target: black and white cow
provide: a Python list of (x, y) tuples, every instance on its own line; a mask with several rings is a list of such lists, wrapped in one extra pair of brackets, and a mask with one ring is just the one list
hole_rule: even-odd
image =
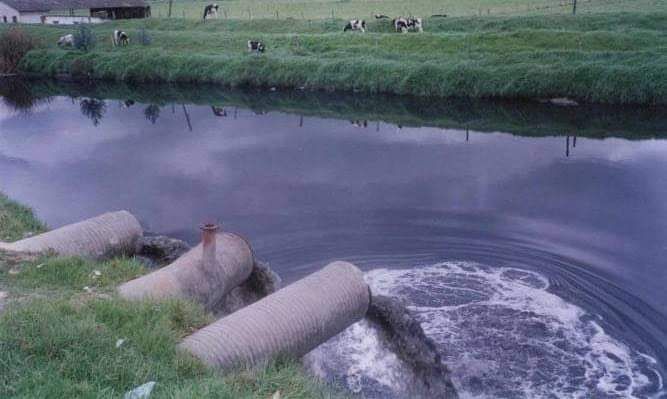
[(253, 52), (262, 53), (265, 51), (265, 46), (262, 42), (258, 41), (249, 40), (247, 44), (248, 50), (249, 52)]
[(393, 24), (396, 32), (400, 32), (405, 33), (408, 31), (408, 23), (407, 19), (402, 17), (398, 17), (392, 21)]
[(344, 29), (344, 33), (345, 32), (349, 30), (356, 31), (360, 31), (365, 34), (366, 24), (365, 20), (358, 20), (354, 19), (356, 20), (350, 20), (346, 25)]
[(422, 18), (415, 17), (411, 17), (409, 18), (408, 19), (408, 27), (413, 30), (417, 32), (423, 32), (423, 27)]
[(66, 46), (72, 47), (74, 44), (74, 38), (73, 34), (68, 34), (59, 38), (57, 45), (60, 47), (68, 47)]
[(112, 42), (114, 47), (120, 46), (124, 46), (128, 45), (130, 41), (129, 36), (126, 32), (119, 30), (114, 30), (112, 37)]
[(402, 17), (399, 17), (393, 20), (393, 22), (396, 32), (406, 33), (410, 30), (419, 32), (423, 32), (423, 26), (421, 18), (410, 17), (406, 18)]
[(215, 3), (206, 6), (205, 5), (203, 17), (204, 20), (212, 18), (217, 18), (218, 16), (218, 12), (219, 6)]

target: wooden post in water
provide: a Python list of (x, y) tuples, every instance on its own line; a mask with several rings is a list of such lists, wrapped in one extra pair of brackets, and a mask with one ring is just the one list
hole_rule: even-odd
[(188, 127), (191, 132), (193, 130), (192, 127), (189, 115), (186, 108), (185, 104), (182, 104), (183, 111), (185, 115)]

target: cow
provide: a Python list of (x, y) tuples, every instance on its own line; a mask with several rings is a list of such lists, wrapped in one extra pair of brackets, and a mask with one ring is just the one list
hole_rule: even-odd
[(402, 17), (399, 17), (393, 20), (393, 24), (396, 32), (406, 33), (410, 30), (419, 32), (423, 32), (423, 27), (422, 18), (410, 17), (406, 18)]
[(74, 46), (74, 38), (73, 34), (68, 34), (59, 38), (57, 45), (60, 47), (65, 47), (69, 46), (70, 47)]
[(204, 20), (212, 18), (217, 18), (218, 16), (218, 12), (219, 6), (215, 3), (213, 3), (206, 6), (205, 6), (204, 10), (203, 19)]
[(128, 45), (130, 41), (129, 36), (126, 32), (119, 30), (114, 30), (112, 37), (112, 43), (114, 47), (120, 46), (124, 46)]
[(366, 24), (365, 20), (350, 20), (346, 25), (344, 29), (344, 33), (345, 32), (349, 30), (356, 31), (360, 31), (365, 34)]
[(412, 17), (408, 18), (408, 27), (413, 30), (417, 32), (422, 33), (423, 31), (423, 27), (422, 18), (415, 17)]
[(249, 40), (247, 43), (248, 51), (250, 52), (263, 53), (265, 50), (265, 46), (262, 42), (258, 41)]
[(392, 23), (394, 27), (396, 32), (406, 33), (408, 30), (408, 23), (407, 19), (402, 17), (398, 17), (392, 21)]

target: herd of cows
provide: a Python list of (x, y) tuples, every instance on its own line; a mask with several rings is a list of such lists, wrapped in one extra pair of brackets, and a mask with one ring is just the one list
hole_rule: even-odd
[[(392, 25), (395, 31), (401, 33), (406, 33), (410, 31), (419, 32), (423, 32), (423, 27), (422, 18), (414, 17), (398, 17), (391, 20)], [(125, 46), (129, 45), (130, 41), (129, 35), (125, 32), (120, 30), (114, 30), (112, 36), (112, 47)], [(354, 31), (366, 32), (366, 21), (362, 19), (352, 19), (343, 28), (343, 32)], [(219, 6), (215, 3), (207, 5), (204, 9), (203, 20), (214, 19), (218, 17)], [(248, 52), (262, 53), (267, 49), (263, 42), (255, 40), (248, 40), (247, 45)], [(75, 43), (75, 38), (73, 34), (68, 34), (59, 38), (57, 45), (60, 47), (74, 47)], [(376, 14), (374, 18), (379, 19), (390, 19), (387, 15)]]

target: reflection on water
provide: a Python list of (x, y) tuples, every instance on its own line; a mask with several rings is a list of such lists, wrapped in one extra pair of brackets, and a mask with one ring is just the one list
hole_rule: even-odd
[[(667, 357), (667, 271), (664, 267), (667, 250), (667, 147), (665, 114), (653, 109), (616, 110), (603, 107), (561, 107), (537, 104), (446, 103), (294, 93), (253, 93), (198, 90), (188, 91), (99, 87), (58, 89), (48, 85), (28, 86), (29, 91), (42, 93), (36, 98), (6, 98), (0, 108), (0, 191), (30, 205), (53, 227), (115, 209), (127, 209), (138, 215), (147, 229), (195, 241), (198, 223), (217, 218), (227, 229), (248, 235), (260, 257), (268, 261), (289, 282), (335, 259), (351, 260), (367, 271), (373, 289), (405, 298), (420, 317), (427, 332), (440, 343), (462, 392), (498, 397), (545, 396), (550, 391), (601, 397), (647, 396), (660, 390)], [(355, 383), (388, 380), (378, 369), (364, 372), (365, 357), (351, 352), (343, 369), (355, 371), (343, 377)], [(358, 325), (344, 337), (367, 336)], [(368, 340), (356, 341), (370, 353), (374, 343)], [(563, 313), (553, 313), (552, 305), (562, 307)]]

